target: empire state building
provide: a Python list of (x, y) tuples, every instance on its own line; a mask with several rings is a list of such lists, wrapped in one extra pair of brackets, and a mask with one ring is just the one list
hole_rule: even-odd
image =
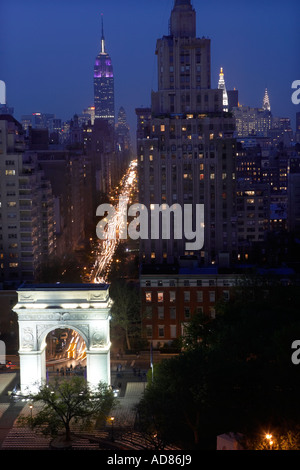
[(102, 19), (102, 27), (101, 50), (96, 58), (94, 68), (94, 95), (95, 117), (108, 120), (113, 126), (115, 121), (114, 87), (114, 78), (112, 62), (110, 55), (105, 51), (105, 42), (103, 28), (103, 17)]

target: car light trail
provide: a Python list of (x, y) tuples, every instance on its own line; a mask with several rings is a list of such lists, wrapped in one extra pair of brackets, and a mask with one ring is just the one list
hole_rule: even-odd
[(94, 270), (91, 276), (91, 281), (95, 283), (105, 283), (106, 281), (112, 259), (119, 243), (119, 239), (116, 235), (123, 229), (124, 218), (122, 215), (127, 208), (127, 203), (131, 203), (132, 196), (131, 196), (136, 184), (137, 178), (137, 161), (135, 160), (131, 162), (127, 171), (116, 190), (118, 194), (110, 198), (112, 202), (118, 198), (118, 203), (115, 207), (115, 214), (114, 216), (107, 225), (107, 234), (105, 240), (99, 240), (99, 250), (94, 267)]

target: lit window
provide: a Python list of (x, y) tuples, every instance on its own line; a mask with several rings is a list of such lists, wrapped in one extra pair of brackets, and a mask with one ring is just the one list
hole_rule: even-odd
[(146, 292), (145, 296), (146, 298), (146, 302), (151, 302), (152, 300), (152, 293), (150, 292)]

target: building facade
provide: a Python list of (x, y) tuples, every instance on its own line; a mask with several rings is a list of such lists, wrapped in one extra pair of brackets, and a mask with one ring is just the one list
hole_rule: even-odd
[(223, 89), (211, 89), (210, 39), (196, 37), (196, 13), (189, 0), (175, 1), (171, 14), (169, 35), (157, 40), (156, 51), (158, 66), (158, 91), (152, 92), (150, 113), (145, 109), (136, 109), (138, 120), (137, 143), (139, 182), (139, 197), (150, 213), (154, 205), (160, 205), (162, 210), (177, 203), (183, 209), (185, 204), (192, 207), (191, 223), (194, 229), (198, 223), (196, 216), (196, 205), (204, 205), (204, 222), (201, 227), (204, 232), (204, 244), (202, 248), (186, 249), (186, 238), (177, 239), (172, 231), (169, 238), (145, 239), (141, 240), (141, 259), (143, 263), (177, 263), (183, 256), (196, 256), (200, 263), (230, 263), (231, 258), (235, 256), (236, 244), (235, 207), (235, 160), (234, 119), (231, 114), (223, 112)]
[(221, 301), (229, 301), (237, 282), (235, 274), (219, 274), (217, 267), (205, 268), (168, 268), (154, 269), (149, 268), (143, 270), (140, 277), (143, 326), (143, 335), (145, 339), (152, 343), (154, 347), (161, 347), (166, 344), (171, 345), (174, 340), (184, 334), (185, 328), (195, 313), (202, 313), (209, 318), (214, 318), (216, 314), (216, 304)]
[(2, 282), (15, 282), (35, 279), (40, 265), (44, 260), (54, 252), (56, 244), (55, 234), (54, 201), (51, 184), (38, 164), (37, 156), (34, 152), (26, 151), (22, 126), (10, 115), (1, 115), (0, 120), (0, 179), (1, 193), (0, 216), (1, 223), (0, 228), (0, 278)]

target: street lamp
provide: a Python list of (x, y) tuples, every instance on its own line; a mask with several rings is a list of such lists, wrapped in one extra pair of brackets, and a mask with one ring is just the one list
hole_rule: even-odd
[(30, 411), (30, 415), (31, 429), (33, 426), (33, 405), (31, 404), (29, 405)]
[(271, 451), (272, 449), (273, 442), (272, 438), (272, 434), (266, 434), (266, 436), (265, 436), (269, 443), (270, 449)]
[(112, 429), (111, 434), (111, 441), (114, 442), (114, 428), (113, 426), (115, 417), (114, 419), (114, 417), (110, 417), (111, 424), (112, 426), (111, 431)]

